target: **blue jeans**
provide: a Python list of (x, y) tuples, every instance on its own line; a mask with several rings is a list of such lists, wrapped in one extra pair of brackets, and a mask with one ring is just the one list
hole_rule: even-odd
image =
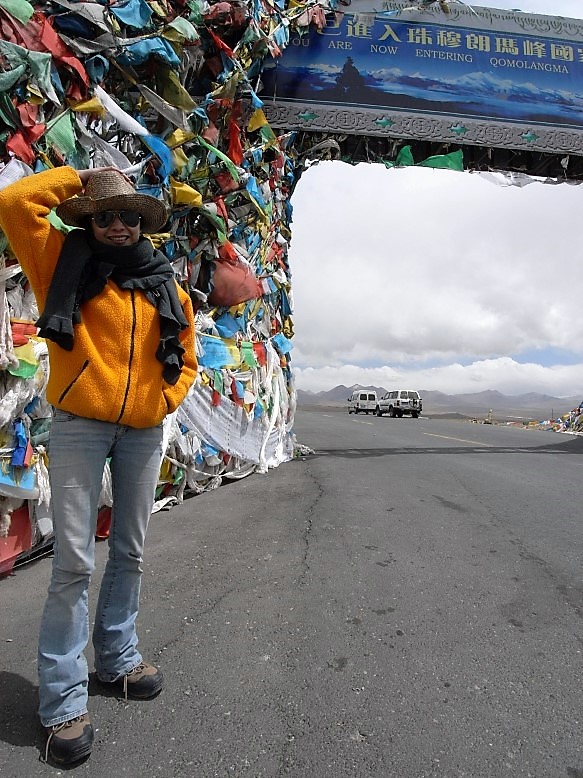
[(84, 653), (89, 637), (88, 587), (94, 568), (95, 537), (99, 498), (105, 461), (109, 455), (113, 489), (112, 519), (109, 538), (109, 554), (100, 589), (93, 632), (96, 672), (101, 681), (114, 681), (141, 663), (142, 658), (137, 649), (136, 618), (138, 614), (142, 556), (146, 532), (153, 505), (162, 457), (162, 426), (140, 429), (84, 418), (55, 409), (51, 429), (49, 447), (49, 466), (55, 539), (52, 575), (40, 628), (38, 665), (39, 679), (39, 714), (43, 726), (54, 726), (87, 712), (88, 686), (88, 668)]

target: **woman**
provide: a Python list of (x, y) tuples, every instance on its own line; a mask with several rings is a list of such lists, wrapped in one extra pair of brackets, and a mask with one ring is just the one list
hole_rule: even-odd
[[(72, 764), (90, 755), (94, 732), (87, 712), (88, 667), (83, 653), (89, 639), (88, 586), (94, 567), (95, 532), (104, 465), (109, 456), (114, 494), (108, 560), (101, 584), (93, 632), (96, 678), (109, 687), (119, 687), (128, 698), (148, 699), (157, 695), (164, 685), (161, 670), (144, 661), (137, 648), (136, 619), (138, 613), (142, 554), (162, 458), (162, 422), (167, 414), (173, 412), (186, 395), (196, 376), (194, 317), (190, 298), (176, 283), (170, 261), (142, 234), (159, 232), (168, 217), (162, 201), (138, 193), (122, 173), (110, 167), (78, 171), (66, 166), (28, 176), (0, 191), (0, 224), (33, 289), (41, 312), (37, 325), (49, 349), (50, 375), (45, 396), (54, 408), (49, 445), (49, 466), (55, 541), (52, 575), (40, 628), (39, 647), (39, 716), (48, 736), (46, 752), (59, 764)], [(64, 223), (76, 227), (66, 237), (45, 218), (53, 208)]]

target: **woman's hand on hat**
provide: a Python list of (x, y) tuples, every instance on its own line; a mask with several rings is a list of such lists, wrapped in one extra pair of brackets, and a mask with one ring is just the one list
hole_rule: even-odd
[(83, 188), (85, 188), (89, 180), (93, 174), (105, 171), (114, 171), (118, 173), (131, 184), (133, 185), (133, 181), (120, 170), (114, 166), (104, 166), (80, 170), (76, 171), (81, 181)]

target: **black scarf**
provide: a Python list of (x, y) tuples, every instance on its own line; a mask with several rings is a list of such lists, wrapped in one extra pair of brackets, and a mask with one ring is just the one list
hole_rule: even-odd
[(70, 232), (65, 239), (50, 285), (44, 310), (36, 323), (42, 337), (52, 340), (67, 351), (73, 350), (74, 325), (81, 322), (81, 305), (101, 292), (110, 277), (121, 289), (139, 289), (156, 308), (160, 318), (160, 341), (155, 357), (164, 365), (163, 376), (166, 382), (173, 385), (178, 381), (183, 364), (184, 349), (179, 340), (178, 334), (188, 326), (179, 298), (173, 269), (168, 259), (145, 238), (140, 238), (139, 243), (121, 247), (99, 243), (88, 231), (76, 229)]

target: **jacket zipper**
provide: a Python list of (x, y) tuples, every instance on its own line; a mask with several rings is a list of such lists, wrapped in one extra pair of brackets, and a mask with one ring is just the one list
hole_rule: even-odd
[(134, 352), (134, 342), (137, 320), (136, 316), (135, 297), (134, 289), (131, 290), (132, 314), (132, 322), (130, 346), (130, 352), (128, 364), (128, 374), (125, 392), (120, 413), (115, 423), (119, 423), (124, 413), (130, 388), (131, 378), (131, 370)]
[(79, 379), (88, 366), (89, 364), (89, 360), (85, 360), (80, 370), (73, 380), (69, 383), (61, 394), (59, 398), (59, 403), (61, 403), (72, 388)]

